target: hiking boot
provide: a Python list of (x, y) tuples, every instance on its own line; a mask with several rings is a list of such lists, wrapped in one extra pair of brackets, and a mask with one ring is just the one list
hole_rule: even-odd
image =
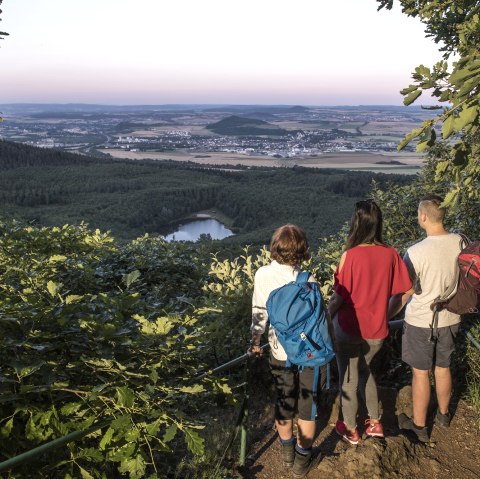
[(281, 444), (282, 450), (282, 457), (283, 465), (288, 468), (293, 467), (295, 458), (295, 442), (291, 442), (293, 443), (282, 444), (284, 443)]
[(375, 437), (384, 438), (384, 433), (382, 424), (378, 421), (374, 422), (371, 421), (371, 419), (367, 419), (365, 422), (366, 427), (365, 432), (366, 435), (371, 437)]
[(398, 421), (399, 429), (406, 431), (412, 435), (417, 440), (423, 443), (429, 443), (428, 431), (426, 426), (418, 428), (414, 424), (412, 419), (403, 413), (398, 416)]
[(339, 419), (336, 423), (335, 429), (338, 435), (342, 437), (342, 439), (349, 443), (353, 445), (357, 445), (360, 440), (360, 436), (358, 431), (356, 427), (353, 432), (348, 431), (344, 422), (340, 420)]
[(451, 414), (447, 410), (447, 414), (442, 414), (438, 409), (434, 420), (435, 425), (437, 425), (443, 427), (449, 427), (451, 419)]
[(316, 456), (313, 455), (312, 451), (309, 451), (306, 455), (302, 454), (295, 450), (295, 457), (293, 467), (293, 479), (301, 479), (307, 475), (309, 471), (310, 471), (317, 466), (321, 459), (321, 455), (320, 453)]

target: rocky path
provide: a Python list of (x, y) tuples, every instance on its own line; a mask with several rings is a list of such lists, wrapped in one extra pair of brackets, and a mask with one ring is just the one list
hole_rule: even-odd
[[(456, 403), (452, 422), (449, 428), (434, 427), (431, 431), (431, 442), (427, 445), (413, 443), (398, 430), (396, 416), (402, 412), (411, 414), (410, 398), (411, 388), (407, 387), (398, 392), (393, 389), (380, 388), (380, 398), (383, 408), (383, 421), (386, 437), (384, 441), (370, 438), (364, 440), (357, 446), (348, 445), (339, 438), (335, 432), (334, 425), (338, 415), (338, 405), (336, 400), (328, 401), (323, 410), (323, 416), (319, 422), (318, 435), (314, 445), (315, 452), (321, 453), (322, 459), (317, 468), (309, 472), (307, 479), (343, 478), (368, 479), (404, 478), (427, 479), (480, 479), (480, 418), (463, 400)], [(271, 406), (264, 402), (262, 407), (257, 407), (252, 413), (252, 429), (253, 435), (246, 467), (241, 473), (245, 479), (291, 479), (291, 471), (283, 467), (280, 455), (280, 447), (277, 435), (273, 428), (273, 414)]]

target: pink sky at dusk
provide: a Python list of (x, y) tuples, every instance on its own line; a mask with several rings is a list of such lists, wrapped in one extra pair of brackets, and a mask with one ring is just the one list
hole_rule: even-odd
[(421, 22), (406, 17), (398, 10), (377, 12), (376, 0), (340, 0), (336, 3), (313, 0), (294, 2), (283, 0), (244, 0), (239, 4), (217, 0), (178, 0), (174, 2), (160, 2), (156, 0), (140, 0), (134, 4), (125, 0), (85, 0), (74, 5), (63, 0), (3, 0), (2, 29), (9, 32), (0, 49), (1, 80), (0, 87), (0, 102), (136, 104), (187, 103), (240, 103), (332, 105), (347, 104), (401, 104), (402, 98), (398, 91), (410, 83), (410, 74), (419, 63), (430, 65), (439, 60), (438, 46), (424, 36)]

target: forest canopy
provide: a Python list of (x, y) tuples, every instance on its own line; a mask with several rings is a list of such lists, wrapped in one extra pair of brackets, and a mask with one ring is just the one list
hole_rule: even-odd
[(0, 200), (4, 213), (13, 218), (22, 219), (41, 225), (76, 224), (86, 221), (93, 227), (112, 231), (115, 235), (125, 239), (132, 239), (147, 233), (164, 233), (176, 223), (204, 210), (212, 209), (221, 214), (222, 221), (237, 234), (227, 242), (261, 245), (268, 243), (271, 233), (279, 224), (293, 222), (304, 225), (314, 245), (320, 238), (335, 233), (349, 216), (352, 204), (369, 193), (373, 178), (382, 186), (392, 183), (403, 185), (412, 182), (412, 177), (328, 169), (292, 168), (242, 168), (232, 171), (192, 163), (98, 159), (75, 154), (0, 141)]

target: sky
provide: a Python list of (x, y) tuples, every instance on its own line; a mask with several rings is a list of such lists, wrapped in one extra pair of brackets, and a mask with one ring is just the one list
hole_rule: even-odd
[(419, 21), (402, 14), (398, 6), (392, 11), (377, 11), (377, 1), (371, 0), (135, 0), (3, 0), (1, 30), (10, 33), (0, 44), (0, 103), (89, 103), (127, 105), (136, 104), (264, 104), (333, 105), (402, 104), (402, 97), (398, 92), (410, 83), (411, 72), (421, 63), (430, 66), (441, 58), (436, 44), (424, 35), (424, 27)]

